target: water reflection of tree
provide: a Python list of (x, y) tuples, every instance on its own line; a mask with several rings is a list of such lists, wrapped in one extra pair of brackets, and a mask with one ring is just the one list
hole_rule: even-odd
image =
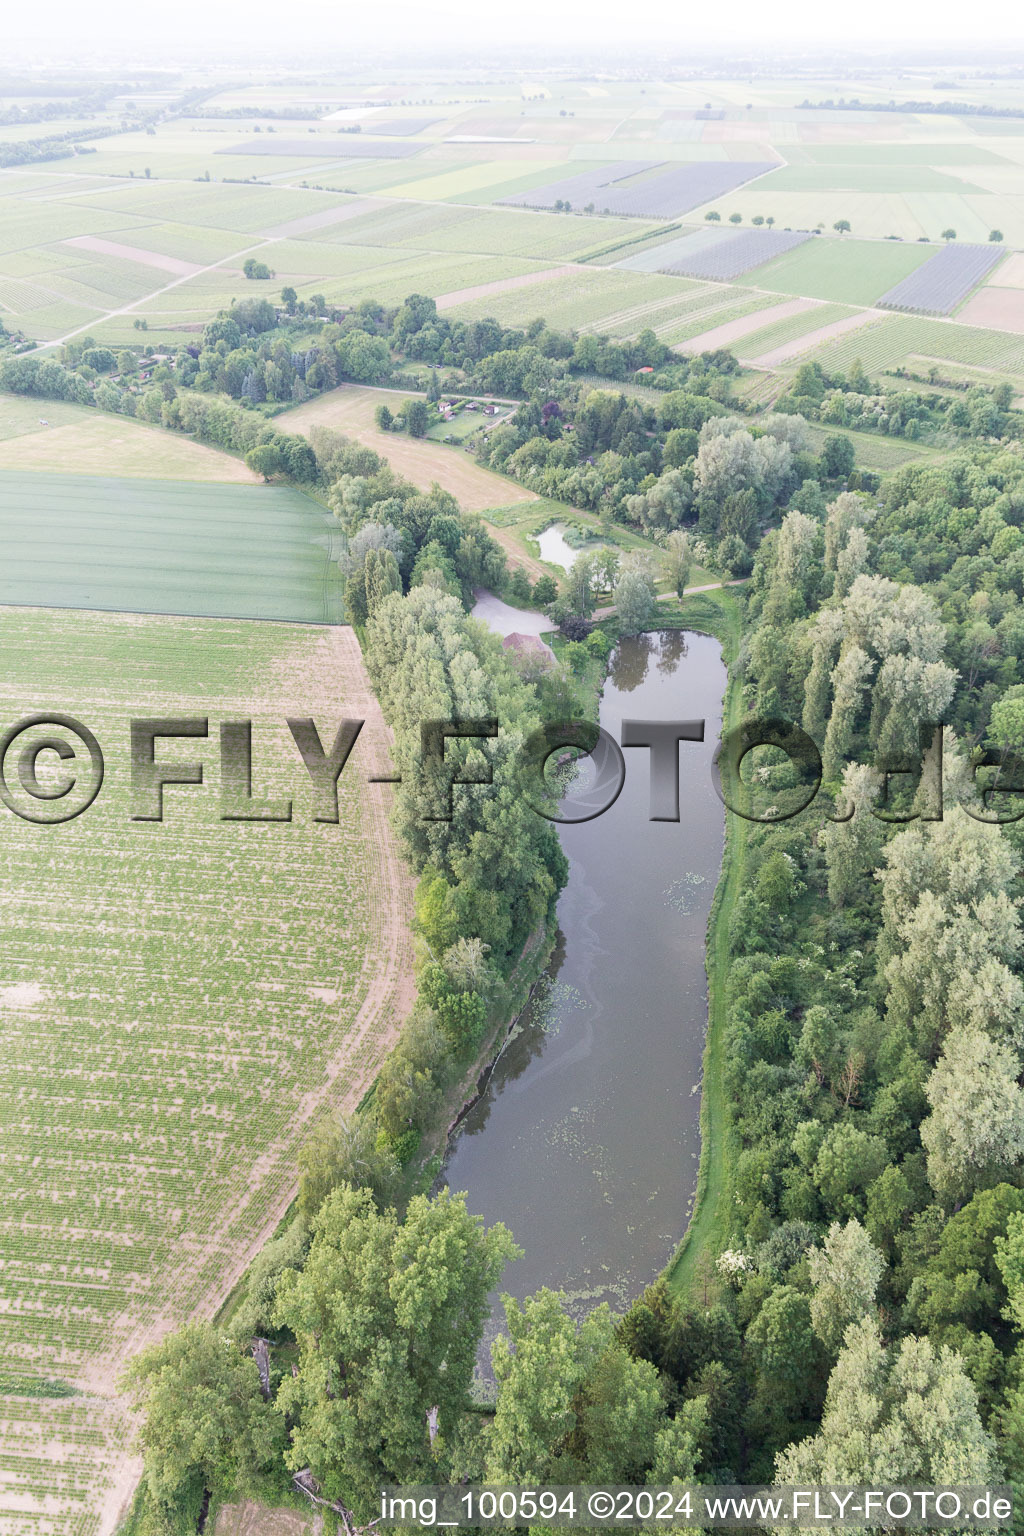
[(566, 950), (565, 936), (559, 928), (549, 963), (517, 1025), (515, 1037), (505, 1046), (480, 1099), (467, 1116), (451, 1144), (454, 1151), (461, 1135), (476, 1135), (485, 1128), (493, 1104), (507, 1085), (522, 1075), (533, 1060), (541, 1054), (549, 1038), (552, 1008), (551, 990), (565, 960)]
[(632, 692), (645, 681), (651, 657), (656, 649), (656, 639), (652, 635), (644, 634), (623, 639), (612, 654), (609, 670), (609, 678), (614, 687), (623, 692)]
[(660, 633), (660, 648), (656, 666), (661, 675), (671, 675), (675, 673), (682, 658), (686, 656), (688, 649), (685, 632), (681, 630), (669, 630)]

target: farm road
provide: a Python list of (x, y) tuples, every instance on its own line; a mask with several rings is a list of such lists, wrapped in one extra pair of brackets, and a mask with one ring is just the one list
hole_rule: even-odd
[(131, 313), (151, 300), (209, 272), (223, 268), (275, 242), (263, 238), (253, 245), (241, 249), (205, 266), (199, 267), (144, 295), (128, 304), (108, 310), (100, 310), (92, 320), (57, 338), (39, 343), (37, 351), (42, 351), (61, 346), (80, 335), (92, 331), (99, 321)]
[[(206, 1266), (210, 1285), (191, 1310), (193, 1316), (212, 1317), (277, 1228), (297, 1190), (296, 1152), (321, 1114), (351, 1116), (375, 1078), (415, 1000), (412, 930), (414, 879), (404, 863), (390, 819), (393, 791), (387, 783), (356, 780), (360, 788), (369, 931), (356, 985), (361, 996), (346, 1029), (338, 1035), (337, 1048), (299, 1101), (298, 1116), (283, 1132), (267, 1138), (258, 1166), (252, 1168), (245, 1197), (251, 1214), (245, 1243), (224, 1242), (223, 1234), (190, 1234), (180, 1248), (182, 1270)], [(314, 648), (282, 663), (269, 682), (284, 709), (308, 708), (329, 719), (340, 696), (355, 716), (366, 721), (359, 739), (367, 770), (377, 775), (391, 772), (393, 736), (373, 693), (355, 633), (349, 626), (328, 626), (316, 634)], [(117, 1379), (125, 1360), (184, 1322), (176, 1296), (175, 1276), (162, 1276), (162, 1305), (128, 1334), (119, 1328), (117, 1346), (78, 1375), (77, 1384), (96, 1393), (127, 1423), (132, 1418)], [(95, 1536), (111, 1536), (124, 1516), (141, 1474), (141, 1461), (129, 1445), (121, 1445), (110, 1464), (110, 1477)], [(347, 1014), (353, 994), (340, 961), (337, 988), (323, 1004), (326, 1015)], [(236, 1228), (241, 1212), (231, 1213)]]
[[(739, 578), (723, 582), (719, 582), (684, 588), (684, 596), (746, 584), (749, 578)], [(616, 611), (615, 605), (610, 605), (594, 610), (593, 619), (600, 619), (614, 615)], [(656, 600), (660, 602), (668, 602), (677, 600), (677, 594), (673, 592), (658, 594)]]

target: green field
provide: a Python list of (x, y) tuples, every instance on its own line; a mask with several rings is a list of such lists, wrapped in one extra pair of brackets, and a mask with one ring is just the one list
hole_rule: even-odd
[[(1004, 157), (981, 145), (953, 141), (938, 144), (903, 142), (816, 145), (801, 147), (799, 161), (791, 154), (793, 162), (845, 168), (852, 166), (966, 166), (1007, 164)], [(975, 125), (985, 126), (985, 119), (975, 120)]]
[(258, 479), (239, 457), (196, 441), (182, 433), (88, 407), (0, 394), (0, 470), (59, 472), (92, 476), (257, 485)]
[(957, 229), (960, 240), (985, 242), (989, 230), (998, 223), (1013, 244), (1021, 240), (1022, 220), (1006, 209), (1006, 198), (953, 191), (869, 192), (843, 189), (838, 185), (819, 191), (768, 190), (765, 183), (756, 182), (686, 215), (693, 223), (703, 219), (705, 213), (716, 208), (724, 218), (738, 212), (746, 225), (756, 216), (773, 217), (779, 230), (831, 230), (839, 219), (849, 220), (855, 237), (881, 240), (891, 236), (913, 242), (921, 236), (936, 242), (947, 225)]
[(652, 315), (689, 298), (703, 285), (684, 279), (594, 267), (553, 278), (528, 287), (474, 298), (456, 306), (452, 312), (460, 319), (473, 320), (492, 315), (506, 325), (524, 325), (538, 317), (544, 317), (550, 325), (605, 330), (617, 335), (629, 335), (655, 322)]
[[(118, 1480), (123, 1491), (131, 1426), (114, 1384), (122, 1363), (141, 1343), (194, 1314), (209, 1316), (278, 1221), (293, 1193), (297, 1148), (328, 1105), (351, 1113), (389, 1049), (409, 1000), (408, 883), (398, 865), (387, 820), (389, 794), (365, 779), (389, 771), (384, 729), (351, 628), (0, 608), (0, 641), (5, 661), (0, 718), (11, 723), (43, 708), (69, 713), (95, 731), (106, 758), (104, 785), (93, 806), (65, 825), (41, 827), (4, 813), (4, 964), (0, 982), (0, 1298), (5, 1374), (0, 1404), (0, 1529), (49, 1536), (88, 1536), (113, 1529)], [(159, 743), (158, 756), (202, 759), (206, 783), (167, 791), (162, 825), (129, 820), (129, 718), (139, 715), (210, 717), (209, 740)], [(308, 780), (285, 724), (287, 715), (312, 716), (327, 740), (344, 714), (367, 721), (339, 786), (339, 824), (313, 823)], [(293, 821), (269, 824), (219, 819), (218, 721), (252, 719), (254, 794), (293, 800)], [(66, 1379), (89, 1395), (61, 1402), (11, 1393), (11, 1377)]]
[(448, 437), (460, 444), (481, 430), (486, 420), (477, 412), (470, 412), (464, 409), (448, 420), (442, 418), (432, 421), (426, 433), (427, 438), (433, 441), (443, 441)]
[[(891, 114), (881, 143), (878, 124), (852, 115), (794, 111), (794, 89), (835, 93), (835, 82), (701, 85), (728, 114), (725, 124), (690, 120), (693, 86), (616, 83), (581, 92), (575, 83), (489, 84), (469, 101), (438, 85), (434, 124), (417, 136), (418, 153), (408, 160), (356, 156), (310, 89), (221, 92), (196, 114), (96, 140), (84, 175), (69, 162), (0, 176), (0, 319), (43, 343), (86, 332), (115, 347), (138, 341), (133, 321), (145, 317), (150, 341), (172, 346), (190, 338), (220, 309), (251, 290), (238, 271), (246, 254), (257, 249), (278, 275), (267, 296), (287, 282), (304, 298), (320, 292), (333, 304), (398, 303), (411, 291), (442, 298), (571, 262), (593, 261), (592, 268), (519, 289), (471, 295), (452, 312), (468, 321), (491, 316), (516, 327), (542, 316), (556, 326), (631, 336), (649, 325), (672, 346), (699, 336), (703, 308), (721, 324), (756, 312), (746, 288), (867, 307), (928, 256), (944, 228), (953, 227), (962, 241), (986, 241), (991, 228), (1003, 229), (1008, 249), (1024, 246), (1024, 169), (1014, 148), (1015, 124)], [(664, 163), (774, 158), (779, 168), (717, 200), (719, 216), (772, 217), (778, 229), (820, 229), (824, 236), (749, 274), (720, 300), (700, 297), (708, 287), (659, 274), (609, 270), (618, 259), (664, 237), (651, 219), (556, 214), (495, 205), (500, 197), (624, 158)], [(268, 120), (261, 128), (321, 148), (327, 134), (338, 158), (273, 154), (274, 140), (256, 135), (262, 112), (275, 103), (297, 108), (294, 127)], [(177, 275), (124, 252), (87, 252), (66, 243), (82, 233), (215, 271)], [(991, 342), (948, 339), (949, 361), (1018, 374), (1017, 348), (1001, 340), (994, 364), (980, 358)], [(318, 215), (345, 208), (350, 195), (362, 199), (351, 217), (317, 224)], [(855, 239), (833, 238), (836, 219), (850, 220)], [(686, 212), (686, 224), (700, 227), (711, 205)], [(242, 138), (252, 147), (244, 156), (220, 152)], [(423, 108), (408, 104), (387, 110), (416, 117)], [(218, 117), (241, 106), (252, 121)], [(969, 137), (984, 131), (994, 148)]]
[(0, 602), (58, 607), (336, 623), (343, 621), (342, 579), (332, 555), (341, 545), (335, 518), (313, 501), (291, 488), (213, 485), (139, 479), (129, 480), (0, 470), (0, 540), (5, 551), (0, 579)]
[(499, 254), (568, 259), (620, 239), (628, 239), (650, 227), (641, 221), (528, 212), (514, 210), (469, 208), (464, 206), (398, 203), (376, 209), (326, 231), (318, 238), (393, 249), (411, 246), (428, 249), (483, 254)]
[(857, 466), (865, 469), (887, 472), (907, 464), (934, 457), (937, 451), (900, 438), (893, 438), (876, 432), (851, 430), (837, 425), (822, 427), (813, 423), (807, 423), (806, 429), (813, 451), (820, 452), (827, 436), (838, 433), (850, 439), (855, 449)]
[(872, 306), (879, 297), (935, 253), (935, 246), (894, 242), (824, 238), (806, 242), (748, 275), (749, 280), (760, 287), (805, 297)]

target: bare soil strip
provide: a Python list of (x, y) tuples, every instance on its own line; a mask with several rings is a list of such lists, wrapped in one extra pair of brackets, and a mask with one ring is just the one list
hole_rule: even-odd
[(569, 264), (518, 275), (453, 291), (437, 298), (437, 310), (443, 311), (473, 300), (570, 275), (580, 269), (575, 265)]
[(296, 218), (263, 231), (264, 236), (269, 239), (284, 239), (335, 225), (387, 205), (382, 200), (371, 198), (358, 198), (334, 207)]
[(64, 244), (98, 254), (124, 259), (181, 276), (190, 276), (201, 270), (200, 266), (174, 257), (137, 248), (98, 237), (85, 235), (64, 240)]
[(774, 322), (820, 307), (820, 301), (796, 298), (720, 325), (687, 340), (679, 344), (678, 350), (696, 353), (730, 346), (739, 339)]
[(995, 280), (990, 281), (988, 287), (1009, 288), (1024, 288), (1024, 252), (1012, 252), (998, 268), (994, 276)]
[(813, 331), (751, 359), (760, 367), (772, 368), (810, 351), (828, 340), (869, 324), (878, 322), (887, 317), (882, 312), (868, 309), (859, 314), (842, 319)]
[(969, 301), (956, 317), (960, 321), (1002, 331), (1024, 334), (1024, 288), (994, 286), (982, 287)]

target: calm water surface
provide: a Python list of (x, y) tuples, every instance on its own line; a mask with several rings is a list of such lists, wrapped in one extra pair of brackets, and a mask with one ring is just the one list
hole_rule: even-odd
[(553, 524), (536, 535), (542, 559), (559, 566), (566, 571), (570, 570), (579, 552), (566, 542), (561, 525)]
[(576, 1312), (606, 1300), (620, 1310), (658, 1274), (685, 1229), (695, 1190), (699, 1152), (699, 1085), (707, 1009), (704, 951), (706, 922), (722, 858), (725, 812), (712, 787), (709, 764), (717, 741), (726, 676), (718, 642), (707, 636), (667, 632), (624, 641), (614, 655), (600, 711), (601, 723), (618, 741), (622, 719), (705, 719), (705, 742), (680, 744), (680, 823), (649, 822), (649, 751), (625, 748), (627, 780), (615, 807), (594, 821), (559, 829), (571, 876), (559, 902), (559, 941), (547, 971), (483, 1093), (454, 1136), (441, 1181), (469, 1193), (469, 1209), (508, 1224), (526, 1256), (506, 1269), (502, 1288), (522, 1298), (545, 1284), (566, 1291)]

